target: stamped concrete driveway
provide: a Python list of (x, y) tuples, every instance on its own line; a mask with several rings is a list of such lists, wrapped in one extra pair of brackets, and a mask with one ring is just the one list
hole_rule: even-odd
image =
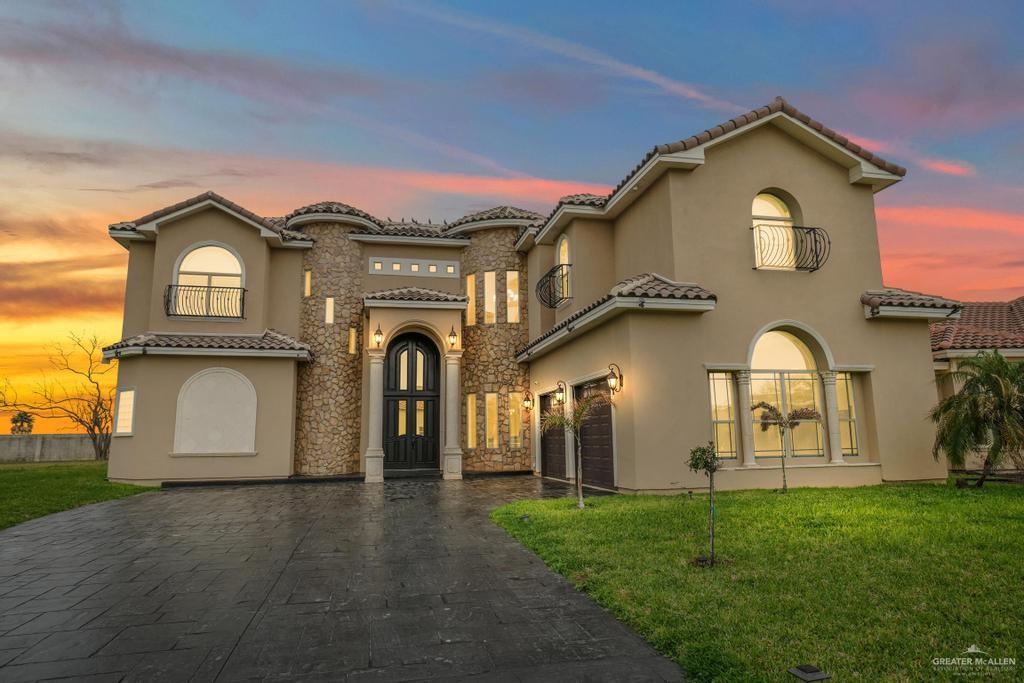
[(567, 495), (567, 488), (527, 476), (454, 481), (393, 480), (381, 485), (338, 483), (175, 489), (90, 506), (46, 517), (0, 532), (0, 682), (69, 678), (95, 680), (416, 680), (429, 679), (641, 681), (681, 679), (681, 671), (489, 521), (488, 510), (513, 499)]

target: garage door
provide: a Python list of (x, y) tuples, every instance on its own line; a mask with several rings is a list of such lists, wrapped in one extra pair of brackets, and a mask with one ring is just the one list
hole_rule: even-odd
[[(609, 488), (614, 488), (614, 471), (612, 423), (612, 409), (610, 404), (605, 403), (595, 407), (583, 425), (581, 434), (583, 479), (584, 484)], [(590, 393), (595, 392), (601, 393), (607, 397), (610, 393), (606, 380), (602, 379), (591, 383), (573, 388), (577, 400)]]
[[(543, 433), (541, 440), (541, 468), (543, 476), (552, 477), (562, 479), (566, 478), (565, 455), (565, 436), (563, 430), (550, 430)], [(540, 397), (541, 416), (550, 412), (554, 403), (552, 394), (545, 394)]]

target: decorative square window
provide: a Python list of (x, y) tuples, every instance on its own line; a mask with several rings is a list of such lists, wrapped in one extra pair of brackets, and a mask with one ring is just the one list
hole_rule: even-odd
[(410, 268), (411, 272), (419, 272), (420, 268), (420, 266), (418, 263), (414, 263), (410, 265)]
[(134, 407), (135, 393), (135, 389), (126, 389), (118, 391), (115, 425), (115, 434), (120, 435), (131, 435), (133, 431)]
[(402, 264), (398, 262), (392, 262), (391, 267), (392, 271), (401, 271)]
[(454, 265), (450, 265), (446, 266), (446, 273), (450, 274), (454, 274), (455, 273), (455, 269)]
[(428, 272), (433, 273), (437, 273), (438, 269), (437, 265), (435, 264), (430, 264), (428, 267)]
[(372, 265), (373, 265), (373, 270), (376, 271), (382, 271), (383, 269), (383, 262), (379, 261), (374, 261)]

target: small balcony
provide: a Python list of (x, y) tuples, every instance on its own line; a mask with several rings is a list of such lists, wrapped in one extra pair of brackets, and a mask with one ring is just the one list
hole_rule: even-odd
[(571, 264), (562, 264), (554, 267), (541, 277), (536, 286), (536, 293), (539, 300), (543, 305), (549, 308), (556, 308), (571, 299), (570, 288)]
[(166, 315), (173, 317), (200, 318), (239, 319), (244, 318), (245, 288), (190, 285), (168, 285), (164, 299)]
[(755, 256), (755, 269), (812, 272), (821, 268), (830, 256), (830, 238), (823, 228), (774, 224), (757, 224), (751, 228), (754, 240)]

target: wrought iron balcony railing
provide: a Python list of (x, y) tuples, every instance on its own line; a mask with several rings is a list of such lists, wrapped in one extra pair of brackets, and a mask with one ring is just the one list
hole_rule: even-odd
[(167, 316), (214, 318), (244, 318), (245, 288), (187, 285), (168, 285), (164, 297), (165, 309)]
[(755, 268), (769, 270), (787, 270), (813, 272), (822, 267), (830, 255), (830, 238), (823, 228), (772, 224), (759, 224), (752, 227), (755, 251)]
[(537, 297), (543, 305), (549, 308), (554, 308), (571, 299), (570, 282), (572, 264), (561, 264), (550, 269), (538, 282), (536, 289)]

